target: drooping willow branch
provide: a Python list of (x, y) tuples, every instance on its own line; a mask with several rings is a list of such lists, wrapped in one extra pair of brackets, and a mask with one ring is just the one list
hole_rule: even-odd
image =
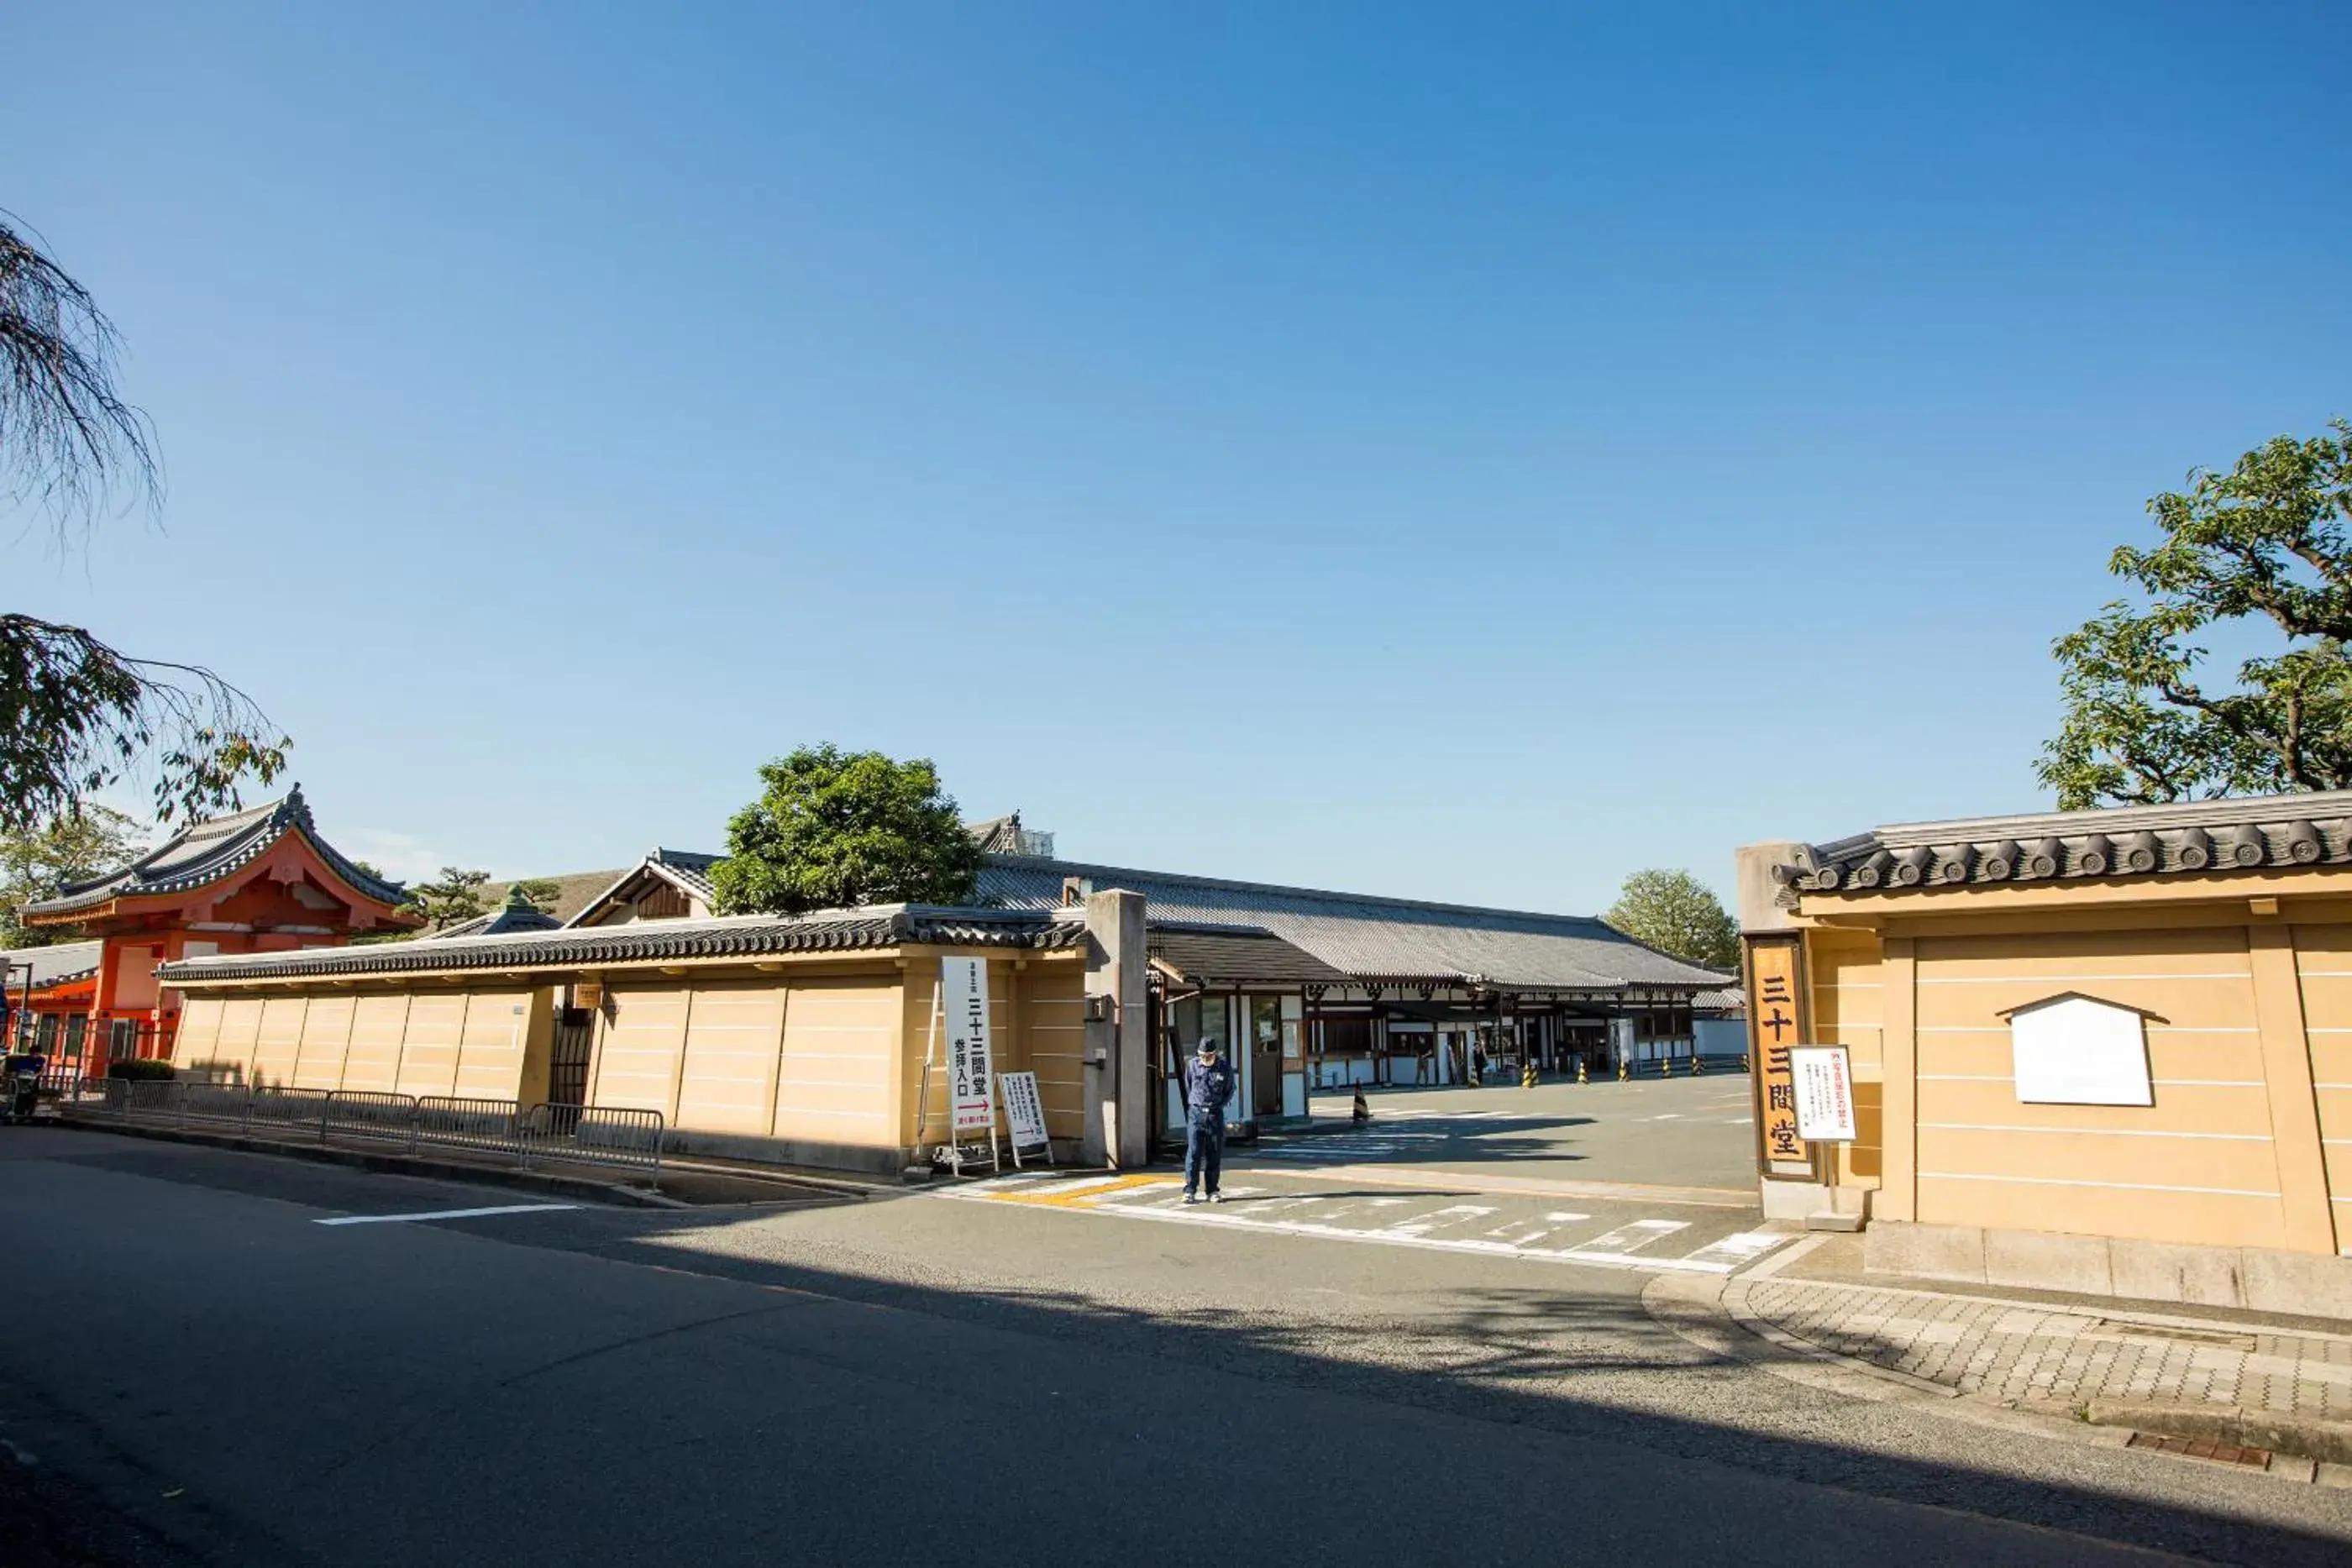
[(114, 390), (120, 341), (114, 327), (89, 294), (0, 214), (0, 511), (23, 507), (49, 520), (65, 546), (74, 545), (118, 494), (130, 505), (143, 501), (152, 514), (160, 508), (162, 486), (150, 421)]
[(251, 698), (207, 668), (126, 656), (83, 630), (17, 614), (0, 614), (0, 831), (25, 831), (75, 810), (81, 797), (127, 779), (144, 779), (159, 821), (201, 818), (240, 807), (239, 781), (248, 774), (266, 786), (284, 769), (287, 737), (268, 738), (273, 727)]

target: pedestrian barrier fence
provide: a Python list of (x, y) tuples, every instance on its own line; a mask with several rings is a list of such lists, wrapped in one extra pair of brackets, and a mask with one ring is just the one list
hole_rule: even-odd
[(520, 1109), (517, 1102), (470, 1097), (419, 1096), (415, 1103), (419, 1142), (520, 1155), (522, 1152), (519, 1130)]
[(527, 1167), (533, 1163), (582, 1163), (646, 1170), (657, 1184), (666, 1140), (666, 1122), (659, 1111), (549, 1104), (521, 1107), (517, 1101), (237, 1084), (197, 1080), (108, 1080), (101, 1098), (86, 1105), (111, 1118), (186, 1127), (226, 1128), (269, 1136), (309, 1135), (321, 1144), (358, 1144), (401, 1148), (413, 1155), (428, 1146), (506, 1156)]

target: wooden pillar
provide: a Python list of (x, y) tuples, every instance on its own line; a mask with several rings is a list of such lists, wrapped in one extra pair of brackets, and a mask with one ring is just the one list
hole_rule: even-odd
[(2338, 1245), (2332, 1214), (2292, 925), (2263, 923), (2247, 927), (2250, 963), (2286, 1243), (2290, 1250), (2336, 1255)]
[(1878, 1217), (1892, 1221), (1917, 1220), (1917, 1059), (1916, 944), (1913, 938), (1887, 937), (1882, 942), (1882, 1184), (1875, 1201)]

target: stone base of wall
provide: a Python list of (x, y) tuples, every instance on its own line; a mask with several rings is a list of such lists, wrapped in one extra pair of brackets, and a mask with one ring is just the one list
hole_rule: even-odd
[(2189, 1245), (2022, 1230), (1893, 1222), (1874, 1220), (1865, 1232), (1865, 1267), (1871, 1271), (1949, 1281), (2331, 1318), (2352, 1318), (2352, 1258), (2241, 1248)]
[(909, 1150), (898, 1147), (883, 1147), (670, 1128), (666, 1134), (665, 1149), (670, 1155), (835, 1170), (896, 1177), (908, 1161)]
[[(883, 1147), (671, 1128), (666, 1133), (665, 1150), (671, 1155), (897, 1177), (912, 1164), (930, 1165), (929, 1160), (918, 1160), (919, 1151), (911, 1147)], [(1054, 1160), (1064, 1166), (1077, 1163), (1079, 1151), (1076, 1140), (1054, 1140)], [(1033, 1153), (1026, 1156), (1028, 1169), (1039, 1168), (1042, 1161)], [(1016, 1169), (1007, 1147), (1003, 1168), (1008, 1173)], [(989, 1168), (984, 1159), (976, 1167), (968, 1161), (966, 1168), (985, 1174)]]

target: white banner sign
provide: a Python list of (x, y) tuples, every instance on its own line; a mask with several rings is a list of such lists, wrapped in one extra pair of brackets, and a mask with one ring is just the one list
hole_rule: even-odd
[(992, 1058), (985, 959), (945, 957), (941, 961), (942, 1007), (947, 1035), (952, 1129), (957, 1134), (974, 1131), (993, 1133)]
[(1006, 1120), (1014, 1150), (1027, 1150), (1049, 1144), (1036, 1077), (1034, 1071), (1018, 1071), (1000, 1074), (999, 1082), (1003, 1097)]
[(1843, 1047), (1801, 1046), (1790, 1049), (1799, 1136), (1809, 1142), (1852, 1142), (1857, 1137), (1852, 1082), (1847, 1050)]

